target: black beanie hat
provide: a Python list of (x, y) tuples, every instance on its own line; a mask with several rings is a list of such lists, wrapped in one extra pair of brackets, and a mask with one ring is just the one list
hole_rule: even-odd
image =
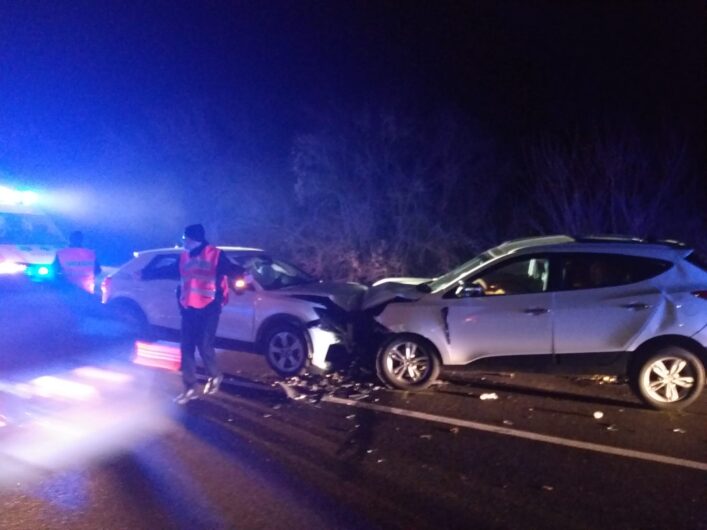
[(205, 231), (203, 225), (199, 224), (194, 224), (186, 227), (184, 231), (184, 236), (195, 241), (201, 242), (205, 242)]

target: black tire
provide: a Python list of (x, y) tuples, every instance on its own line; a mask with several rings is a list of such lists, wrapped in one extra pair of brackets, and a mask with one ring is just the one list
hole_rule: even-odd
[(376, 371), (380, 380), (389, 387), (404, 390), (415, 391), (427, 388), (438, 378), (440, 370), (440, 361), (434, 346), (421, 337), (410, 334), (401, 334), (395, 336), (383, 343), (376, 356)]
[(303, 331), (300, 327), (290, 323), (283, 322), (271, 325), (264, 334), (261, 347), (263, 355), (271, 368), (281, 377), (291, 377), (299, 374), (305, 369), (309, 362), (310, 356), (309, 346)]
[(700, 359), (693, 353), (681, 347), (675, 346), (665, 346), (645, 355), (636, 364), (630, 375), (631, 383), (635, 393), (650, 407), (660, 410), (679, 410), (688, 406), (698, 399), (705, 385), (705, 368)]
[(132, 302), (124, 301), (117, 301), (109, 304), (109, 313), (110, 317), (122, 323), (125, 327), (125, 335), (139, 339), (151, 339), (153, 334), (152, 329), (145, 313), (138, 305)]

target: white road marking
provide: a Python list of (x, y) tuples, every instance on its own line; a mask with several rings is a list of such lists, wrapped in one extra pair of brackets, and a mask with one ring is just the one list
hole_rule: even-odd
[(628, 449), (570, 439), (471, 421), (381, 405), (329, 396), (324, 396), (321, 401), (336, 404), (361, 408), (439, 423), (535, 441), (607, 454), (678, 466), (707, 472), (707, 463)]

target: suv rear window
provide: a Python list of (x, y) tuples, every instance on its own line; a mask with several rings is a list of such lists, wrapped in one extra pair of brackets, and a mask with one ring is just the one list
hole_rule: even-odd
[(685, 258), (689, 263), (700, 268), (704, 271), (707, 271), (707, 259), (703, 256), (694, 251)]
[(568, 290), (598, 288), (625, 285), (642, 281), (658, 276), (672, 267), (672, 262), (651, 258), (613, 254), (601, 254), (579, 253), (562, 256), (561, 275), (561, 289)]

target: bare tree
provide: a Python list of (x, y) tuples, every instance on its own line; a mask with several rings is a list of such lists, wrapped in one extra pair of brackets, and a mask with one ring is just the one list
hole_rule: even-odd
[(696, 195), (703, 192), (688, 162), (685, 142), (667, 134), (662, 141), (652, 143), (625, 129), (614, 129), (611, 133), (596, 127), (587, 135), (576, 134), (568, 138), (545, 137), (531, 145), (527, 152), (527, 186), (529, 201), (525, 212), (527, 226), (537, 233), (602, 234), (622, 234), (643, 237), (678, 238), (692, 239), (704, 226), (704, 216), (700, 212)]
[[(482, 171), (482, 161), (489, 149), (486, 142), (474, 136), (449, 115), (439, 116), (433, 121), (424, 121), (389, 110), (368, 109), (354, 115), (334, 112), (327, 114), (317, 132), (299, 135), (295, 141), (291, 164), (297, 179), (295, 187), (297, 206), (293, 223), (289, 230), (289, 242), (294, 253), (317, 273), (330, 277), (368, 280), (385, 275), (426, 274), (447, 269), (459, 259), (456, 252), (476, 242), (464, 232), (470, 226), (483, 227), (486, 214), (498, 190), (498, 183), (490, 172)], [(483, 200), (477, 200), (483, 191)]]

